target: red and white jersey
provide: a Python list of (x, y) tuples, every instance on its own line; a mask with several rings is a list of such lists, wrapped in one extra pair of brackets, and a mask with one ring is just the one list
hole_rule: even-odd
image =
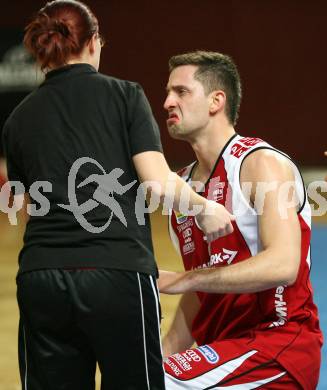
[[(301, 176), (295, 164), (289, 160), (295, 174), (297, 194), (301, 201), (298, 216), (302, 233), (301, 261), (298, 276), (295, 284), (291, 286), (281, 286), (261, 292), (248, 294), (220, 294), (198, 293), (201, 305), (192, 325), (192, 334), (198, 345), (208, 344), (214, 341), (247, 337), (251, 340), (251, 348), (264, 349), (271, 358), (275, 359), (301, 383), (305, 389), (312, 389), (307, 377), (319, 374), (322, 335), (320, 330), (316, 307), (313, 301), (311, 284), (309, 279), (310, 262), (311, 211)], [(196, 224), (194, 217), (189, 217), (173, 212), (170, 217), (170, 232), (172, 240), (181, 253), (186, 270), (211, 267), (222, 267), (237, 263), (256, 255), (261, 249), (261, 243), (258, 234), (258, 217), (256, 212), (249, 204), (244, 193), (250, 193), (250, 187), (241, 188), (239, 179), (242, 162), (250, 153), (263, 148), (274, 150), (288, 158), (287, 156), (260, 139), (256, 138), (242, 137), (236, 134), (225, 146), (202, 193), (207, 198), (222, 204), (237, 217), (233, 233), (208, 244), (203, 238), (203, 234)], [(195, 163), (193, 163), (179, 172), (181, 177), (189, 183)]]

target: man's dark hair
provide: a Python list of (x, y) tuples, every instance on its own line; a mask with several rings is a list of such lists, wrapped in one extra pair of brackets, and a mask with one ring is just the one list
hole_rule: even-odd
[(231, 57), (218, 52), (200, 51), (195, 51), (174, 56), (169, 59), (169, 70), (170, 72), (177, 67), (185, 65), (194, 65), (198, 67), (194, 75), (194, 78), (201, 82), (204, 88), (206, 94), (219, 89), (224, 91), (226, 95), (226, 115), (231, 124), (236, 125), (242, 94), (240, 77), (236, 66)]

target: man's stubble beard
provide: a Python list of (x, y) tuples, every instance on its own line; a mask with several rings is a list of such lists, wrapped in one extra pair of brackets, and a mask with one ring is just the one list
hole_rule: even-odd
[(168, 129), (170, 136), (175, 139), (185, 139), (185, 138), (187, 135), (187, 133), (185, 129), (182, 125), (175, 124), (171, 126)]

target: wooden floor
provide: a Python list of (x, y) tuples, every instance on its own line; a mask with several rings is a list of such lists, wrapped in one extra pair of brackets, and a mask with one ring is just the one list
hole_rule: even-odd
[[(1, 348), (0, 361), (0, 390), (17, 390), (21, 389), (19, 379), (19, 375), (17, 357), (17, 343), (18, 313), (16, 301), (16, 291), (15, 278), (17, 270), (17, 257), (22, 244), (23, 227), (10, 226), (6, 216), (0, 212), (0, 344)], [(159, 267), (171, 270), (182, 270), (181, 261), (175, 252), (168, 237), (167, 220), (159, 212), (152, 215), (152, 227), (156, 257), (158, 262)], [(162, 333), (164, 335), (172, 319), (173, 313), (178, 301), (178, 297), (174, 296), (162, 296), (161, 300), (164, 319), (162, 323)], [(100, 389), (99, 384), (99, 375), (97, 372), (97, 389)]]

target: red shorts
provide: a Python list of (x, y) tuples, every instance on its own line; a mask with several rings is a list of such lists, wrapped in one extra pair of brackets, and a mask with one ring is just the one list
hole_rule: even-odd
[(245, 390), (259, 388), (264, 389), (289, 390), (302, 389), (298, 382), (276, 361), (266, 356), (264, 352), (249, 348), (244, 341), (238, 340), (227, 340), (213, 343), (172, 355), (164, 362), (166, 390), (182, 390), (187, 389), (191, 390), (218, 389)]

